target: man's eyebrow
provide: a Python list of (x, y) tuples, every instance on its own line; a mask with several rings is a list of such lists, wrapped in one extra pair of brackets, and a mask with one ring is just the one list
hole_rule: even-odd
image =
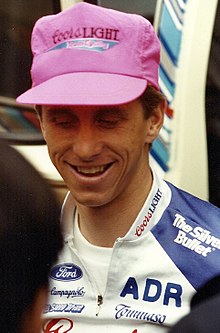
[(71, 114), (71, 111), (69, 109), (65, 108), (58, 108), (54, 107), (56, 108), (50, 108), (46, 110), (46, 114), (51, 117), (59, 115)]
[(119, 106), (115, 106), (117, 107), (100, 108), (97, 112), (97, 115), (107, 115), (109, 114), (118, 116), (122, 116), (127, 114), (127, 110)]

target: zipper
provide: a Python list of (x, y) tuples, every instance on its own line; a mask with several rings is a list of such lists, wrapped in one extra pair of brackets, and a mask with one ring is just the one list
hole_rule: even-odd
[(97, 307), (96, 316), (100, 315), (99, 314), (100, 309), (102, 304), (103, 304), (103, 296), (102, 295), (98, 295), (97, 302)]
[(67, 241), (67, 242), (76, 256), (80, 262), (81, 264), (84, 268), (87, 274), (89, 282), (92, 284), (93, 287), (93, 289), (95, 284), (96, 291), (98, 294), (97, 300), (96, 315), (97, 317), (99, 314), (101, 305), (103, 304), (103, 297), (92, 274), (87, 269), (85, 264), (83, 260), (77, 252), (74, 246), (73, 239), (72, 237), (71, 239)]

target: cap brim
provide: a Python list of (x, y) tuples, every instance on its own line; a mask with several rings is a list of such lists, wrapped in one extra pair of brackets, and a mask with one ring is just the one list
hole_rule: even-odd
[(78, 73), (64, 74), (50, 79), (28, 90), (17, 98), (17, 102), (22, 104), (43, 105), (114, 105), (127, 103), (139, 97), (143, 93), (147, 86), (147, 80), (118, 74), (82, 72), (84, 73)]

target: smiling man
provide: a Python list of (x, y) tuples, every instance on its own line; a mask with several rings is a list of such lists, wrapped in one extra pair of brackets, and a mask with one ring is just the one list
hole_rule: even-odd
[(165, 332), (180, 318), (188, 312), (191, 297), (202, 284), (220, 272), (220, 225), (220, 213), (217, 208), (177, 188), (161, 179), (149, 166), (149, 151), (162, 126), (166, 102), (158, 88), (158, 70), (160, 58), (160, 44), (152, 26), (147, 20), (140, 16), (103, 8), (85, 3), (80, 3), (59, 14), (40, 18), (33, 29), (32, 40), (33, 62), (31, 71), (33, 86), (18, 98), (18, 102), (36, 105), (43, 134), (48, 146), (50, 158), (62, 176), (70, 191), (64, 203), (61, 217), (65, 240), (65, 247), (50, 275), (49, 301), (44, 310), (46, 321), (42, 332), (71, 332), (82, 333), (89, 332), (124, 333)]

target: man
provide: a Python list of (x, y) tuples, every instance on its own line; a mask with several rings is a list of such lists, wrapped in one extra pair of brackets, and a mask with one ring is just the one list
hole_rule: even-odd
[(80, 3), (58, 15), (41, 18), (35, 25), (32, 37), (33, 62), (32, 71), (33, 87), (18, 98), (18, 102), (36, 105), (43, 134), (47, 143), (51, 159), (66, 183), (70, 191), (63, 206), (62, 219), (66, 243), (65, 248), (57, 264), (51, 272), (50, 300), (45, 309), (46, 323), (43, 328), (43, 332), (125, 332), (129, 333), (164, 332), (189, 310), (189, 301), (199, 285), (220, 271), (219, 258), (220, 228), (216, 222), (220, 219), (219, 209), (186, 193), (163, 181), (149, 166), (149, 150), (162, 125), (166, 103), (158, 88), (158, 69), (160, 58), (160, 48), (158, 39), (150, 23), (142, 17), (84, 3)]
[(42, 325), (42, 320), (41, 315), (48, 296), (48, 277), (50, 269), (63, 245), (60, 227), (59, 215), (59, 207), (49, 187), (35, 170), (28, 163), (21, 155), (12, 148), (1, 142), (0, 147), (0, 214), (1, 218), (0, 227), (0, 296), (1, 300), (0, 305), (0, 326), (2, 332), (15, 333), (39, 333)]

